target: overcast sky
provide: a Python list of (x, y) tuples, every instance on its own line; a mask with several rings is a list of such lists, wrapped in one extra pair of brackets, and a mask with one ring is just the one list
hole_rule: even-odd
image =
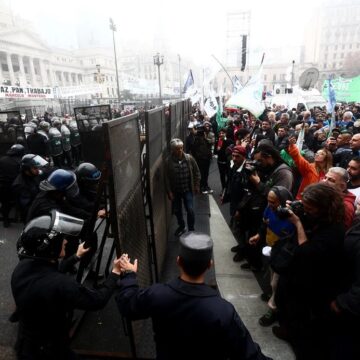
[[(303, 0), (299, 1), (281, 0), (264, 1), (260, 0), (243, 1), (239, 0), (183, 0), (179, 1), (169, 0), (103, 0), (99, 1), (87, 0), (63, 0), (59, 1), (41, 0), (5, 0), (10, 3), (13, 11), (22, 17), (33, 21), (36, 28), (46, 42), (53, 46), (68, 48), (76, 48), (79, 44), (77, 35), (82, 28), (90, 29), (94, 37), (100, 38), (104, 46), (110, 46), (112, 39), (108, 24), (110, 16), (118, 26), (117, 39), (117, 46), (130, 46), (135, 50), (153, 43), (154, 34), (161, 34), (168, 42), (171, 49), (185, 57), (191, 57), (198, 62), (207, 61), (213, 52), (221, 59), (224, 55), (226, 24), (226, 13), (233, 10), (242, 10), (251, 9), (251, 18), (250, 43), (252, 49), (260, 47), (269, 48), (295, 46), (301, 46), (304, 26), (308, 26), (307, 21), (308, 17), (313, 11), (314, 7), (327, 0)], [(148, 49), (157, 52), (156, 48)]]

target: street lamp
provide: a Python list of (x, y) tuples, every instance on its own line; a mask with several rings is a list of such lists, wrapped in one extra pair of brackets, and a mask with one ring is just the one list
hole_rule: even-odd
[(159, 97), (160, 105), (162, 105), (162, 101), (161, 86), (160, 70), (160, 66), (163, 64), (164, 56), (157, 53), (157, 54), (153, 56), (154, 64), (154, 65), (158, 66), (158, 72), (159, 90)]
[(115, 35), (114, 35), (117, 30), (112, 18), (109, 19), (110, 23), (110, 29), (113, 33), (113, 43), (114, 51), (115, 63), (116, 73), (117, 89), (117, 93), (119, 105), (120, 107), (121, 102), (120, 98), (120, 94), (119, 79), (118, 74), (117, 59), (115, 41)]
[(182, 88), (181, 73), (181, 58), (179, 54), (178, 53), (179, 69), (179, 97), (182, 98)]
[(291, 88), (293, 91), (294, 81), (294, 72), (295, 60), (292, 61), (292, 65), (291, 80)]

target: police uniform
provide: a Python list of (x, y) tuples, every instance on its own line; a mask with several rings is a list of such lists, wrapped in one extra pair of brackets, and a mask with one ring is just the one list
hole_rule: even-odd
[(71, 148), (71, 134), (69, 128), (65, 125), (67, 124), (62, 124), (61, 127), (62, 146), (63, 150), (64, 158), (66, 161), (66, 165), (71, 168), (73, 162)]
[[(157, 284), (145, 289), (139, 289), (135, 273), (129, 273), (121, 280), (119, 292), (116, 300), (121, 313), (133, 320), (151, 317), (153, 322), (154, 337), (156, 342), (157, 358), (162, 360), (191, 359), (241, 359), (264, 360), (268, 358), (263, 355), (258, 345), (254, 343), (248, 331), (238, 315), (233, 305), (221, 297), (218, 292), (205, 284), (184, 282), (180, 277), (166, 284)], [(204, 234), (191, 232), (180, 238), (180, 257), (211, 261), (212, 243), (207, 242), (210, 238)]]
[(61, 167), (62, 167), (63, 161), (63, 156), (62, 139), (60, 131), (55, 127), (51, 127), (49, 131), (50, 151), (52, 158), (53, 158), (54, 166)]
[[(17, 355), (18, 359), (36, 360), (65, 360), (76, 359), (75, 355), (70, 349), (68, 335), (71, 323), (71, 314), (74, 309), (91, 310), (98, 310), (105, 306), (112, 294), (119, 276), (112, 272), (99, 290), (89, 289), (83, 286), (67, 275), (59, 272), (57, 263), (55, 259), (59, 256), (64, 237), (49, 237), (49, 233), (60, 231), (62, 219), (68, 217), (64, 214), (60, 214), (54, 211), (50, 216), (46, 216), (35, 219), (26, 226), (23, 233), (29, 233), (29, 237), (22, 235), (19, 241), (19, 255), (24, 254), (33, 258), (25, 258), (20, 261), (13, 272), (11, 280), (12, 293), (16, 304), (16, 311), (19, 321), (18, 336), (16, 346)], [(65, 227), (75, 227), (74, 223), (82, 224), (80, 219), (74, 218), (64, 226), (63, 236), (71, 234), (76, 235), (81, 229), (82, 225), (78, 226), (78, 231), (65, 231)], [(38, 228), (47, 221), (50, 225), (49, 229), (44, 232)], [(46, 241), (41, 240), (40, 234), (47, 237)], [(34, 223), (38, 224), (34, 234)], [(52, 247), (47, 251), (46, 246)], [(52, 216), (56, 217), (55, 222)]]
[(13, 153), (12, 148), (19, 145), (15, 145), (9, 150), (6, 155), (0, 158), (0, 197), (1, 209), (5, 225), (8, 225), (9, 218), (9, 214), (12, 206), (13, 198), (13, 193), (11, 187), (12, 183), (19, 173), (20, 169), (21, 157), (23, 155)]

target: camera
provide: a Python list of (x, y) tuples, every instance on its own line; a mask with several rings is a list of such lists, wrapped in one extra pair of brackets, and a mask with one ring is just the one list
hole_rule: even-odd
[(244, 171), (250, 175), (254, 173), (259, 169), (260, 169), (261, 164), (256, 160), (247, 160), (245, 163), (244, 167)]
[(285, 219), (289, 217), (290, 217), (290, 211), (288, 210), (292, 210), (296, 216), (300, 217), (304, 215), (304, 208), (302, 202), (298, 200), (296, 200), (290, 203), (290, 209), (286, 207), (279, 206), (276, 210), (276, 212), (277, 216), (281, 219)]

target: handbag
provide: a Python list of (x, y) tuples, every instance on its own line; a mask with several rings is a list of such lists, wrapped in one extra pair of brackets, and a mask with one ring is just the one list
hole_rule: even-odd
[(298, 245), (296, 234), (292, 234), (294, 235), (287, 236), (279, 239), (273, 246), (271, 251), (270, 260), (270, 265), (274, 272), (279, 274), (283, 274), (287, 273), (291, 266), (296, 249)]

